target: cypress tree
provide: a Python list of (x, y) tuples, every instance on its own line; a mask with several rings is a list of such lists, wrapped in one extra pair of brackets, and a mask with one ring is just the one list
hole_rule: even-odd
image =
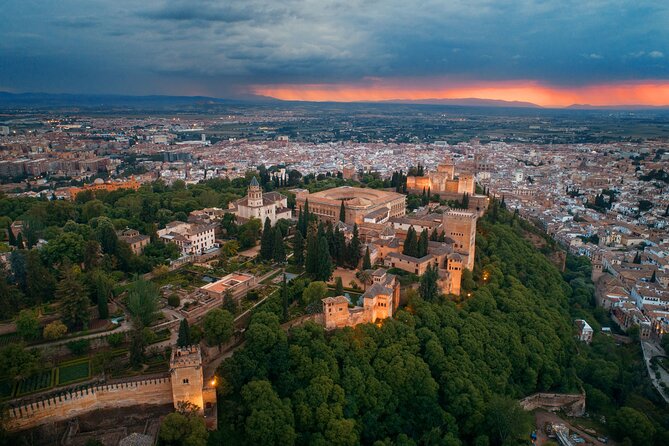
[(436, 226), (431, 233), (429, 239), (431, 241), (438, 241), (439, 236)]
[(17, 242), (16, 238), (11, 228), (11, 223), (8, 223), (7, 227), (8, 241), (9, 245), (12, 246), (16, 246)]
[(272, 259), (274, 244), (274, 236), (269, 217), (266, 217), (263, 230), (261, 239), (260, 256), (262, 260), (270, 260)]
[(417, 257), (417, 245), (416, 232), (412, 225), (408, 230), (404, 243), (403, 250), (403, 254), (413, 257)]
[(289, 313), (290, 299), (287, 286), (287, 280), (285, 272), (283, 276), (281, 292), (282, 304), (282, 319), (285, 323), (289, 318)]
[(346, 217), (345, 209), (344, 200), (341, 200), (341, 203), (339, 215), (339, 221), (344, 222), (345, 222), (345, 215)]
[(301, 231), (298, 230), (295, 235), (293, 243), (293, 248), (294, 260), (297, 265), (302, 265), (304, 262), (304, 239), (302, 235)]
[(418, 242), (417, 257), (421, 258), (427, 255), (428, 249), (428, 234), (427, 229), (424, 229), (421, 233), (420, 238)]
[(328, 244), (329, 251), (330, 255), (333, 259), (336, 258), (334, 235), (332, 223), (328, 221), (327, 226), (326, 233), (326, 237)]
[(318, 263), (319, 259), (318, 254), (318, 240), (316, 232), (312, 228), (309, 232), (307, 236), (306, 250), (305, 265), (306, 272), (309, 274), (315, 274), (318, 268)]
[(469, 194), (465, 192), (462, 203), (462, 208), (464, 209), (468, 209), (469, 205)]
[(341, 277), (337, 276), (335, 280), (335, 296), (340, 296), (344, 294), (343, 282), (342, 281)]
[(657, 281), (656, 274), (656, 270), (654, 270), (651, 277), (650, 282), (652, 283), (656, 283)]
[(18, 249), (22, 249), (24, 248), (23, 237), (22, 233), (19, 233), (16, 239), (16, 246)]
[(285, 262), (286, 256), (283, 238), (280, 230), (274, 230), (273, 254), (273, 260), (278, 263)]
[(505, 197), (503, 194), (502, 200), (500, 205), (501, 209), (506, 209)]
[(109, 317), (109, 313), (106, 293), (105, 293), (98, 295), (97, 299), (98, 313), (99, 319), (106, 319)]
[(633, 260), (633, 263), (636, 264), (641, 264), (641, 257), (639, 252), (637, 250), (637, 252)]
[(237, 314), (238, 308), (238, 304), (233, 295), (232, 291), (229, 289), (223, 294), (223, 300), (222, 305), (224, 309), (228, 311), (233, 315)]
[(301, 206), (299, 209), (297, 223), (297, 231), (302, 234), (302, 237), (304, 237), (303, 229), (304, 225), (304, 216), (303, 211)]
[(372, 268), (370, 255), (369, 246), (366, 247), (365, 256), (364, 254), (362, 269), (364, 270), (368, 270)]
[(318, 241), (317, 250), (317, 261), (315, 273), (315, 279), (323, 281), (328, 281), (331, 275), (333, 270), (332, 263), (329, 253), (326, 237), (324, 236), (320, 236)]
[(335, 255), (335, 261), (338, 266), (343, 266), (345, 262), (346, 256), (346, 241), (345, 236), (343, 231), (341, 231), (337, 228), (334, 233)]
[(353, 226), (353, 234), (351, 242), (349, 246), (349, 259), (352, 267), (357, 268), (361, 258), (361, 244), (359, 238), (359, 233), (357, 223)]
[(182, 347), (191, 345), (190, 334), (190, 330), (188, 322), (185, 317), (180, 323), (178, 333), (177, 346)]
[(445, 242), (446, 236), (445, 232), (443, 229), (439, 235), (438, 241), (441, 242)]
[(435, 268), (434, 269), (431, 263), (427, 268), (425, 272), (420, 279), (419, 293), (421, 297), (425, 300), (430, 301), (434, 300), (438, 294), (438, 288), (437, 284), (438, 274)]

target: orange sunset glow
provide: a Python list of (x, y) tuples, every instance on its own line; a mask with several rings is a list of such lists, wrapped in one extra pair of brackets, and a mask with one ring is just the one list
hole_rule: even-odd
[(425, 82), (377, 79), (373, 79), (365, 82), (349, 84), (302, 84), (266, 85), (252, 87), (252, 93), (283, 100), (352, 102), (369, 101), (447, 99), (456, 99), (471, 98), (529, 102), (544, 107), (566, 107), (573, 104), (587, 104), (595, 106), (635, 105), (662, 106), (669, 105), (669, 81), (650, 81), (602, 84), (574, 87), (556, 87), (545, 85), (535, 81), (513, 81), (462, 83), (451, 83), (432, 80)]

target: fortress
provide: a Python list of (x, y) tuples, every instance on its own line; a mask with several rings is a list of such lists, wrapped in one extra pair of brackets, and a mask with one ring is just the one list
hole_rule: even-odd
[(475, 189), (474, 175), (467, 173), (461, 173), (456, 176), (455, 171), (455, 165), (450, 157), (437, 166), (436, 172), (432, 172), (425, 176), (407, 176), (407, 191), (415, 193), (422, 193), (423, 190), (429, 191), (433, 194), (446, 195), (450, 195), (450, 197), (442, 197), (449, 199), (453, 198), (458, 199), (464, 194), (474, 195)]
[(215, 382), (204, 382), (201, 353), (198, 346), (182, 348), (175, 348), (171, 356), (169, 376), (147, 379), (132, 380), (111, 384), (101, 384), (74, 391), (56, 394), (28, 403), (10, 405), (3, 417), (6, 421), (6, 428), (11, 431), (19, 431), (39, 426), (44, 424), (61, 422), (96, 410), (137, 406), (152, 406), (173, 404), (176, 409), (181, 402), (187, 402), (196, 405), (204, 416), (208, 429), (215, 429), (217, 420)]

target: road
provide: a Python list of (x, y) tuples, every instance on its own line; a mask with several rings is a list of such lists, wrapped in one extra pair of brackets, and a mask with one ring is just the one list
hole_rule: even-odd
[(663, 398), (669, 405), (669, 392), (661, 388), (660, 382), (664, 382), (666, 386), (669, 386), (669, 373), (661, 367), (657, 368), (660, 374), (660, 378), (658, 379), (655, 372), (651, 369), (651, 359), (655, 356), (667, 356), (663, 349), (654, 342), (649, 340), (642, 340), (641, 344), (644, 358), (649, 375), (653, 385)]

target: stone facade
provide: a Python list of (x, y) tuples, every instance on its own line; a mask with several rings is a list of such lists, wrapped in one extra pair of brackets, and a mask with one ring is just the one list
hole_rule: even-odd
[(327, 330), (350, 326), (355, 326), (362, 323), (373, 323), (391, 317), (399, 306), (400, 292), (399, 282), (395, 276), (387, 273), (384, 269), (380, 268), (372, 272), (372, 284), (360, 298), (362, 304), (349, 309), (349, 300), (343, 296), (330, 297), (323, 299), (323, 322)]
[(447, 158), (443, 163), (438, 165), (436, 172), (429, 173), (425, 176), (407, 176), (407, 191), (421, 194), (423, 190), (428, 191), (432, 194), (450, 194), (454, 196), (461, 196), (466, 193), (472, 196), (475, 191), (475, 185), (474, 174), (466, 173), (455, 174), (455, 166), (451, 158)]
[(405, 196), (398, 193), (372, 189), (344, 186), (309, 194), (307, 190), (300, 190), (296, 195), (297, 208), (304, 208), (307, 199), (309, 203), (309, 211), (314, 214), (322, 221), (339, 222), (341, 206), (343, 201), (345, 209), (345, 223), (352, 225), (356, 222), (359, 226), (364, 222), (378, 224), (386, 223), (391, 218), (405, 215)]

